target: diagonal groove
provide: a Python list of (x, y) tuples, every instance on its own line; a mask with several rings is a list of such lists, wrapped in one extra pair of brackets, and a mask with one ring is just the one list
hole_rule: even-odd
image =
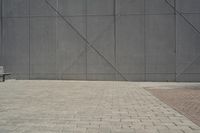
[(200, 55), (199, 55), (194, 59), (192, 60), (190, 64), (187, 65), (184, 69), (184, 70), (179, 73), (178, 73), (176, 77), (178, 77), (189, 69), (200, 57)]
[(102, 55), (94, 46), (92, 46), (88, 40), (74, 27), (62, 14), (49, 3), (48, 0), (45, 0), (45, 1), (50, 8), (51, 6), (52, 10), (53, 10), (61, 17), (66, 24), (70, 26), (75, 33), (84, 41), (86, 42), (86, 44), (84, 43), (86, 45), (91, 48), (101, 57), (116, 71), (125, 81), (128, 81), (120, 71), (111, 63), (110, 62), (107, 58)]
[[(66, 68), (66, 70), (71, 69), (69, 68), (73, 67), (74, 64), (81, 58), (84, 53), (87, 54), (88, 52), (89, 51), (85, 51), (85, 49), (81, 51), (77, 57), (72, 63), (69, 67)], [(104, 28), (106, 29), (101, 33), (100, 34), (100, 35), (95, 38), (91, 43), (93, 44), (91, 45), (95, 45), (95, 42), (99, 40), (110, 27), (112, 24), (111, 22), (107, 27), (108, 28)]]
[(172, 5), (170, 4), (168, 0), (164, 0), (170, 7), (174, 9), (174, 11), (182, 17), (194, 30), (199, 34), (200, 34), (200, 32), (188, 19), (180, 12)]
[[(104, 34), (102, 33), (104, 33), (109, 29), (110, 29), (113, 24), (113, 22), (112, 22), (106, 27), (108, 28), (104, 28), (106, 29), (101, 33), (100, 34), (100, 35), (95, 38), (91, 43), (92, 45), (96, 45), (95, 44)], [(121, 18), (119, 17), (117, 17), (116, 15), (116, 11), (115, 7), (113, 12), (114, 16), (114, 29), (115, 29), (114, 33), (115, 35), (114, 35), (116, 39), (116, 23), (118, 20), (119, 19)], [(79, 59), (85, 52), (85, 50), (82, 50), (78, 56), (77, 57), (72, 63), (69, 67), (66, 68), (69, 69), (79, 60)], [(114, 0), (114, 5), (116, 5), (116, 0)], [(115, 51), (116, 51), (116, 45), (115, 47)], [(86, 51), (86, 55), (87, 53), (89, 51)], [(115, 52), (115, 57), (116, 57), (116, 53)], [(116, 59), (115, 60), (115, 65), (116, 63)]]
[[(91, 43), (90, 41), (91, 45), (95, 45), (96, 42), (103, 36), (106, 31), (110, 29), (113, 24), (113, 22), (109, 23), (111, 24), (108, 24), (107, 28), (105, 28), (105, 30), (100, 33)], [(66, 70), (71, 69), (69, 68), (73, 67), (74, 64), (81, 58), (84, 53), (86, 53), (87, 55), (88, 51), (85, 52), (85, 50), (82, 50), (77, 57), (71, 64), (70, 66), (65, 69)], [(113, 12), (114, 16), (114, 28), (115, 32), (114, 30), (115, 35), (114, 35), (116, 39), (116, 23), (119, 18), (120, 20), (120, 17), (117, 17), (116, 14), (116, 10), (115, 7)], [(114, 5), (116, 5), (116, 0), (114, 0)], [(116, 51), (116, 46), (115, 45), (115, 50), (113, 51)], [(116, 58), (115, 60), (115, 65), (116, 63)], [(115, 58), (116, 56), (116, 52), (115, 53)]]
[[(184, 19), (193, 29), (194, 30), (200, 35), (200, 31), (186, 18), (183, 14), (176, 9), (176, 7), (174, 7), (174, 6), (170, 4), (168, 0), (164, 0), (170, 7), (174, 9), (174, 11)], [(199, 55), (194, 59), (193, 59), (191, 63), (186, 66), (183, 70), (176, 75), (176, 79), (178, 77), (186, 71), (189, 69), (187, 68), (190, 68), (200, 57), (200, 55)]]

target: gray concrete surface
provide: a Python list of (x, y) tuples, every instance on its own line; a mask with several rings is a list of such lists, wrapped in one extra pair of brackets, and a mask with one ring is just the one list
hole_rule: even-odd
[(35, 132), (43, 133), (200, 133), (200, 128), (185, 117), (174, 110), (153, 96), (143, 88), (154, 87), (152, 86), (161, 88), (165, 86), (169, 88), (180, 87), (184, 88), (189, 87), (200, 86), (200, 84), (176, 83), (147, 83), (125, 82), (118, 82), (76, 81), (29, 81), (22, 81), (8, 80), (4, 83), (0, 83), (0, 133), (37, 133)]
[[(0, 65), (4, 65), (7, 71), (12, 73), (13, 78), (20, 79), (64, 79), (97, 80), (116, 80), (143, 81), (200, 81), (200, 13), (200, 4), (199, 0), (107, 0), (48, 0), (49, 5), (43, 0), (1, 0), (2, 4), (2, 13), (1, 42), (1, 49)], [(63, 15), (65, 18), (97, 51), (86, 45), (86, 41), (81, 38), (63, 19), (59, 14)], [(58, 12), (51, 8), (52, 5)], [(103, 55), (106, 59), (101, 56), (99, 54)], [(174, 6), (177, 11), (174, 10)]]

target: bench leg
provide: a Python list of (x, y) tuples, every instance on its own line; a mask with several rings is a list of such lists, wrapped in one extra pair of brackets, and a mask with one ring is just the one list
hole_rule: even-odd
[(3, 75), (3, 82), (5, 82), (5, 75)]

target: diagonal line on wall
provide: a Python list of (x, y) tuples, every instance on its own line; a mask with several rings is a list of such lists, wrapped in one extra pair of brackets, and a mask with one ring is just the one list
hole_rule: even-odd
[[(116, 30), (115, 27), (116, 29), (116, 23), (120, 17), (117, 17), (116, 14), (116, 9), (114, 9), (113, 13), (114, 15), (113, 14), (114, 18), (114, 25), (113, 23), (112, 21), (108, 26), (106, 26), (105, 30), (101, 33), (91, 42), (90, 41), (91, 45), (95, 45), (95, 44), (104, 34), (102, 33), (104, 33), (110, 29), (111, 28), (113, 28), (110, 26), (115, 25), (114, 26), (115, 31), (114, 32), (115, 36), (114, 34), (115, 38), (115, 49), (114, 47), (115, 51), (114, 49), (115, 53), (115, 66), (116, 64), (116, 59), (117, 61), (116, 56), (116, 32), (115, 34)], [(75, 63), (82, 57), (84, 53), (87, 54), (88, 52), (87, 50), (85, 53), (85, 49), (81, 51), (77, 57), (71, 64), (70, 66), (65, 69), (66, 70), (67, 70), (74, 66)], [(114, 6), (117, 6), (116, 5), (116, 0), (114, 0)], [(117, 13), (120, 14), (120, 13), (121, 12)], [(117, 7), (115, 7), (113, 7), (115, 8)]]
[[(90, 43), (95, 46), (95, 43), (103, 36), (105, 32), (109, 30), (109, 29), (113, 27), (110, 26), (114, 25), (115, 32), (114, 30), (115, 38), (115, 40), (114, 38), (115, 42), (115, 49), (114, 47), (115, 51), (114, 49), (115, 53), (114, 52), (115, 56), (115, 66), (116, 64), (116, 59), (117, 61), (116, 56), (116, 32), (115, 34), (116, 30), (115, 27), (116, 29), (116, 23), (120, 17), (117, 17), (116, 13), (116, 9), (115, 8), (113, 12), (114, 16), (113, 14), (114, 18), (114, 23), (113, 25), (113, 22), (112, 22), (106, 26), (105, 30), (101, 33), (91, 42)], [(73, 65), (84, 55), (82, 54), (86, 53), (87, 55), (88, 51), (82, 50), (77, 57), (71, 64), (70, 66), (65, 69), (66, 70), (71, 69), (69, 68), (73, 67)], [(114, 3), (115, 7), (116, 6), (115, 3), (116, 5), (116, 0), (114, 0), (115, 5)]]
[[(91, 42), (90, 43), (91, 45), (95, 45), (96, 42), (100, 39), (101, 39), (105, 32), (109, 30), (111, 27), (112, 29), (113, 22), (112, 22), (107, 25), (109, 26), (106, 26), (105, 30), (104, 30)], [(88, 52), (89, 51), (85, 51), (85, 49), (81, 51), (77, 57), (71, 64), (70, 66), (65, 69), (66, 70), (71, 69), (69, 68), (73, 67), (74, 64), (82, 57), (84, 53), (87, 54)], [(116, 18), (116, 22), (118, 19), (120, 18)]]
[[(193, 29), (194, 30), (200, 35), (200, 32), (188, 19), (180, 12), (172, 5), (170, 4), (168, 0), (164, 0), (170, 7), (174, 9), (174, 11), (184, 19)], [(199, 55), (191, 61), (191, 63), (186, 66), (181, 72), (177, 73), (176, 78), (178, 77), (190, 68), (200, 57), (200, 55)]]
[(120, 71), (111, 63), (110, 62), (105, 56), (104, 58), (104, 55), (99, 52), (95, 47), (91, 45), (89, 41), (76, 29), (64, 16), (47, 1), (49, 0), (45, 0), (45, 1), (47, 4), (48, 5), (61, 17), (66, 24), (70, 26), (75, 33), (84, 41), (86, 42), (85, 46), (86, 45), (91, 48), (101, 57), (116, 71), (124, 80), (128, 81)]
[[(96, 37), (91, 43), (92, 45), (96, 45), (95, 44), (104, 34), (102, 33), (104, 33), (111, 28), (112, 24), (116, 28), (115, 26), (116, 26), (116, 23), (120, 17), (117, 17), (116, 14), (116, 10), (115, 8), (113, 12), (114, 16), (114, 21), (115, 24), (114, 24), (113, 23), (112, 21), (103, 32), (99, 34), (100, 35)], [(66, 68), (66, 70), (71, 68), (80, 58), (85, 52), (85, 50), (82, 50), (75, 60), (74, 60), (70, 66)], [(115, 51), (114, 49), (115, 53), (115, 66), (116, 64), (116, 35), (114, 35), (115, 37)], [(114, 0), (115, 5), (114, 3), (115, 7), (116, 6), (115, 3), (116, 5), (116, 0)], [(89, 51), (86, 51), (86, 55), (88, 52)], [(116, 29), (115, 30), (114, 32), (116, 32)], [(117, 33), (113, 33), (115, 34)]]
[(168, 0), (164, 0), (170, 7), (174, 9), (174, 11), (182, 17), (193, 29), (194, 30), (199, 34), (200, 34), (200, 32), (188, 19), (179, 11), (172, 5), (170, 4)]
[[(74, 64), (82, 57), (84, 53), (87, 54), (88, 52), (89, 51), (85, 51), (85, 49), (81, 51), (77, 57), (72, 63), (69, 67), (66, 68), (66, 70), (71, 69), (69, 68), (73, 67)], [(95, 41), (96, 43), (104, 34), (107, 30), (110, 30), (108, 29), (112, 26), (110, 25), (114, 25), (112, 24), (113, 23), (109, 24), (105, 30), (101, 33), (100, 34), (100, 35), (95, 38), (91, 43), (93, 44), (91, 45), (95, 45)]]
[(176, 77), (178, 77), (189, 69), (200, 57), (200, 55), (199, 55), (191, 61), (191, 63), (186, 66), (184, 70), (179, 73), (178, 73)]

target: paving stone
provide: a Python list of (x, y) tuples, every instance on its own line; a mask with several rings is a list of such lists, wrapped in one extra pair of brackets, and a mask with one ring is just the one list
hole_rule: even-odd
[(199, 133), (200, 127), (196, 125), (184, 116), (180, 114), (156, 98), (136, 83), (126, 82), (102, 82), (66, 81), (7, 81), (7, 82), (0, 84), (0, 132), (11, 133), (17, 132), (26, 133), (36, 132), (49, 133)]

